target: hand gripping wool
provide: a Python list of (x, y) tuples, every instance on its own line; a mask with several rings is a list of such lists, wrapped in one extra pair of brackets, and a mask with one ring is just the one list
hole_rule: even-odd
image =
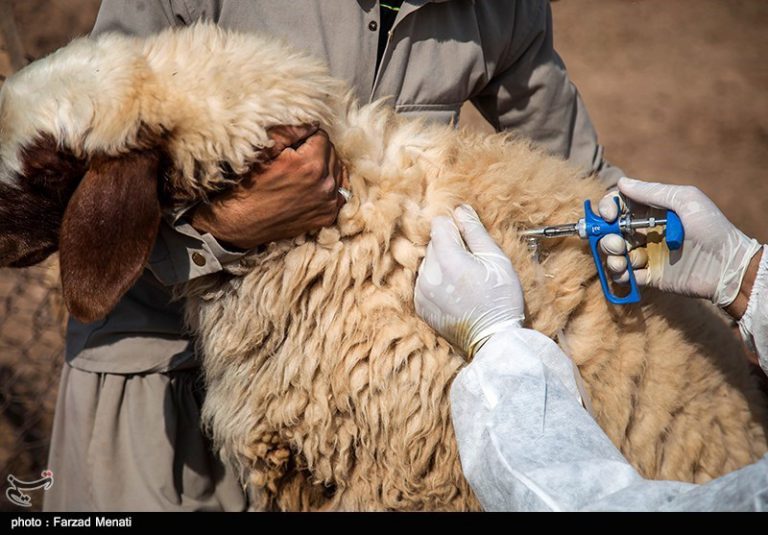
[[(519, 272), (527, 303), (527, 325), (557, 340), (579, 366), (599, 424), (644, 477), (702, 482), (748, 464), (766, 453), (766, 401), (741, 354), (741, 345), (724, 320), (706, 304), (646, 290), (642, 305), (618, 308), (605, 303), (589, 252), (578, 239), (542, 243), (542, 264), (533, 263), (517, 229), (578, 219), (582, 199), (603, 196), (597, 180), (507, 134), (486, 136), (396, 116), (385, 102), (359, 106), (340, 82), (329, 77), (322, 64), (269, 38), (233, 33), (203, 24), (142, 39), (112, 35), (80, 40), (17, 73), (1, 90), (0, 114), (0, 256), (2, 265), (28, 265), (60, 248), (64, 291), (72, 313), (92, 319), (104, 315), (137, 277), (154, 240), (161, 208), (201, 200), (232, 185), (260, 162), (270, 126), (317, 122), (326, 130), (348, 168), (353, 196), (334, 225), (313, 234), (275, 243), (218, 273), (176, 289), (187, 300), (187, 319), (203, 354), (207, 389), (203, 423), (252, 488), (255, 508), (290, 510), (472, 510), (480, 508), (462, 474), (450, 419), (449, 386), (466, 361), (416, 316), (413, 305), (414, 280), (428, 240), (431, 219), (465, 202), (473, 206)], [(107, 259), (87, 257), (87, 243), (95, 231), (116, 252)], [(27, 222), (46, 209), (43, 230), (7, 223), (20, 213)], [(97, 202), (106, 190), (117, 202)], [(119, 227), (114, 244), (103, 236)], [(101, 293), (88, 292), (93, 278)]]

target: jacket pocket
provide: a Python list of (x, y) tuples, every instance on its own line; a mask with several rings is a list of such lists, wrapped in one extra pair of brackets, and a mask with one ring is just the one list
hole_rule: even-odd
[(408, 117), (419, 117), (425, 119), (429, 122), (453, 125), (458, 125), (461, 103), (454, 103), (452, 104), (395, 104), (395, 111), (399, 114)]

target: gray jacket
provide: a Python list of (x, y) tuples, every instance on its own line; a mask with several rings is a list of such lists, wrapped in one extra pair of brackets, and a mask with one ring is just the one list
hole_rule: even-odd
[[(463, 102), (472, 101), (496, 130), (511, 130), (529, 138), (552, 153), (568, 159), (589, 173), (596, 172), (610, 187), (622, 172), (607, 164), (585, 108), (553, 46), (551, 13), (548, 0), (405, 0), (393, 27), (379, 69), (375, 72), (380, 8), (375, 0), (155, 0), (103, 0), (93, 33), (113, 31), (146, 36), (168, 27), (186, 25), (200, 19), (209, 19), (228, 29), (272, 34), (327, 61), (332, 75), (349, 81), (362, 103), (389, 96), (398, 113), (422, 115), (444, 123), (456, 122)], [(68, 331), (67, 358), (72, 366), (87, 371), (114, 373), (157, 372), (195, 364), (188, 338), (183, 334), (182, 303), (170, 303), (167, 286), (219, 271), (223, 265), (238, 258), (238, 254), (224, 249), (211, 235), (200, 235), (182, 218), (169, 217), (164, 224), (144, 275), (104, 321), (86, 326), (71, 319)]]

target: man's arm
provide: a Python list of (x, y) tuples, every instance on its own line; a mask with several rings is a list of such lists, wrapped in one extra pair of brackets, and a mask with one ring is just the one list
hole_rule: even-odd
[[(613, 186), (624, 173), (603, 159), (603, 149), (597, 142), (597, 137), (583, 102), (567, 74), (564, 64), (554, 49), (551, 10), (548, 0), (516, 0), (510, 17), (486, 16), (482, 18), (488, 26), (482, 32), (500, 45), (494, 49), (494, 43), (484, 43), (484, 48), (495, 64), (489, 65), (491, 80), (481, 91), (472, 97), (472, 101), (488, 121), (498, 130), (512, 130), (531, 139), (539, 146), (556, 155), (561, 156), (590, 173), (597, 173), (607, 186)], [(478, 3), (478, 9), (493, 9), (490, 4)]]

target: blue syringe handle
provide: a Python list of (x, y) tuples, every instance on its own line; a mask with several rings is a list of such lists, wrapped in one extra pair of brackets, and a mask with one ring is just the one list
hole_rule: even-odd
[(681, 221), (678, 215), (673, 210), (667, 210), (665, 217), (667, 221), (665, 229), (665, 240), (669, 249), (672, 250), (676, 250), (681, 248), (684, 240), (684, 229)]
[[(609, 234), (617, 234), (621, 236), (618, 217), (613, 223), (608, 223), (593, 212), (590, 200), (584, 202), (586, 232), (594, 262), (596, 266), (604, 295), (610, 303), (620, 305), (636, 303), (640, 301), (640, 294), (629, 256), (629, 251), (625, 252), (630, 286), (630, 293), (623, 297), (617, 296), (610, 291), (602, 260), (598, 250), (598, 243), (600, 239)], [(618, 197), (614, 198), (620, 212), (620, 203)]]

